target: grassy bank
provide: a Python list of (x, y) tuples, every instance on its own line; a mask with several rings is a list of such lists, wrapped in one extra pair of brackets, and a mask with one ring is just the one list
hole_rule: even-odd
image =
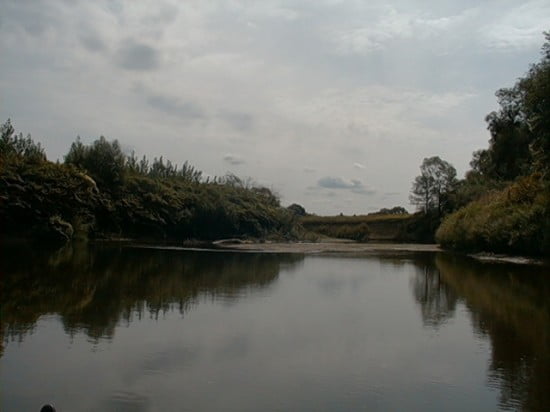
[(123, 155), (117, 141), (110, 142), (102, 138), (87, 147), (76, 141), (62, 164), (48, 161), (41, 147), (30, 139), (15, 135), (9, 122), (2, 126), (2, 138), (0, 142), (0, 216), (3, 226), (3, 235), (64, 241), (76, 238), (144, 238), (154, 240), (209, 240), (227, 237), (241, 237), (288, 239), (295, 237), (296, 217), (292, 212), (280, 206), (279, 199), (270, 189), (245, 182), (233, 175), (211, 179), (202, 179), (201, 173), (186, 163), (180, 168), (162, 159), (154, 159), (151, 165), (145, 157), (139, 162), (132, 156)]
[(468, 252), (491, 251), (489, 252), (540, 256), (550, 253), (550, 192), (538, 175), (532, 175), (519, 179), (504, 190), (491, 193), (471, 203), (446, 217), (437, 231), (436, 240), (445, 248)]
[(373, 214), (371, 215), (343, 216), (306, 216), (299, 219), (301, 224), (307, 231), (318, 233), (325, 236), (344, 239), (350, 239), (363, 242), (370, 241), (404, 241), (429, 242), (433, 241), (433, 221), (432, 217), (420, 214), (401, 214), (397, 215), (385, 214)]

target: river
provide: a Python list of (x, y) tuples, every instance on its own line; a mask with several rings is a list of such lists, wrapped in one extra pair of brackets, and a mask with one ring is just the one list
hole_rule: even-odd
[(58, 412), (71, 411), (401, 411), (548, 410), (550, 404), (550, 277), (548, 266), (485, 263), (440, 252), (393, 252), (356, 256), (248, 253), (154, 249), (119, 245), (92, 245), (70, 246), (54, 251), (20, 246), (3, 248), (0, 284), (0, 411), (38, 411), (44, 403), (53, 403)]

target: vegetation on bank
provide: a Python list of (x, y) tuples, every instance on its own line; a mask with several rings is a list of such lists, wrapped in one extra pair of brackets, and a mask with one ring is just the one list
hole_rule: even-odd
[[(428, 243), (433, 241), (433, 235), (435, 228), (431, 226), (434, 219), (432, 214), (417, 213), (409, 214), (402, 208), (395, 208), (391, 209), (382, 209), (383, 213), (376, 213), (367, 215), (347, 216), (318, 216), (310, 215), (301, 217), (299, 221), (305, 230), (330, 237), (355, 240), (360, 242), (373, 241), (395, 241)], [(389, 212), (398, 209), (399, 213)]]
[(463, 181), (458, 182), (449, 194), (449, 198), (453, 204), (452, 211), (443, 221), (436, 234), (436, 239), (442, 246), (452, 249), (471, 252), (484, 251), (503, 253), (517, 253), (531, 255), (550, 255), (550, 33), (547, 33), (540, 62), (531, 66), (525, 77), (519, 79), (512, 88), (501, 89), (496, 93), (500, 107), (498, 111), (490, 113), (486, 118), (491, 136), (488, 148), (474, 152), (470, 170)]
[(510, 253), (526, 255), (542, 255), (548, 250), (550, 227), (548, 223), (548, 200), (550, 193), (544, 189), (543, 183), (536, 174), (519, 179), (504, 190), (487, 194), (479, 199), (472, 202), (446, 218), (437, 231), (437, 238), (441, 245), (446, 248), (463, 251), (489, 251), (499, 253)]
[(363, 242), (365, 241), (372, 240), (373, 236), (371, 224), (376, 221), (391, 221), (398, 224), (399, 228), (402, 220), (408, 218), (408, 215), (389, 215), (367, 216), (361, 215), (359, 216), (306, 216), (301, 218), (300, 221), (303, 227), (308, 230), (326, 236), (336, 238), (349, 239)]
[(42, 148), (28, 136), (17, 135), (9, 120), (1, 127), (0, 150), (0, 217), (3, 223), (3, 234), (27, 237), (41, 237), (63, 240), (79, 237), (105, 238), (122, 237), (181, 240), (192, 239), (208, 240), (227, 237), (275, 237), (286, 240), (295, 236), (296, 215), (280, 205), (278, 197), (268, 188), (256, 186), (231, 175), (215, 179), (203, 178), (201, 173), (187, 163), (179, 167), (162, 158), (150, 161), (145, 157), (138, 161), (133, 154), (128, 156), (123, 153), (117, 141), (108, 141), (102, 137), (89, 145), (82, 144), (79, 139), (72, 145), (63, 163), (54, 163), (47, 160)]
[(431, 218), (424, 221), (435, 230), (435, 240), (446, 248), (468, 252), (489, 252), (534, 255), (550, 255), (550, 33), (545, 33), (546, 41), (542, 49), (542, 61), (531, 66), (525, 77), (519, 79), (513, 87), (499, 90), (496, 94), (500, 108), (486, 117), (490, 138), (488, 148), (474, 152), (470, 170), (462, 180), (457, 179), (454, 167), (438, 157), (425, 158), (421, 166), (421, 173), (413, 182), (410, 201)]

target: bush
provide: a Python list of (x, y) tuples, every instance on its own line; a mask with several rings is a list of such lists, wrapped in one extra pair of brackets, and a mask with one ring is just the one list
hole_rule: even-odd
[(42, 162), (46, 160), (46, 156), (44, 150), (39, 143), (35, 143), (29, 134), (25, 138), (21, 132), (18, 136), (9, 119), (5, 123), (0, 126), (0, 157), (3, 161), (16, 160), (21, 160), (31, 162)]
[(97, 182), (100, 187), (110, 189), (120, 185), (123, 180), (125, 172), (125, 157), (117, 140), (111, 142), (107, 141), (105, 137), (101, 136), (98, 140), (94, 141), (91, 146), (86, 146), (81, 143), (80, 139), (73, 143), (68, 153), (65, 157), (65, 164), (71, 164), (84, 170)]
[(537, 174), (521, 178), (504, 190), (490, 194), (483, 198), (472, 202), (463, 208), (445, 218), (436, 234), (436, 240), (445, 248), (471, 252), (483, 251), (501, 253), (516, 253), (530, 255), (542, 255), (549, 252), (548, 245), (548, 233), (550, 229), (549, 201), (550, 193)]
[(126, 157), (116, 140), (111, 142), (102, 137), (87, 147), (78, 140), (72, 144), (63, 164), (52, 163), (45, 160), (39, 163), (27, 161), (32, 148), (41, 149), (30, 140), (25, 140), (23, 144), (14, 144), (13, 129), (8, 121), (2, 128), (2, 175), (0, 181), (0, 217), (4, 221), (3, 234), (36, 237), (42, 232), (68, 233), (69, 225), (76, 238), (95, 237), (131, 237), (180, 240), (193, 239), (211, 240), (226, 237), (255, 237), (294, 238), (296, 219), (291, 212), (281, 207), (278, 196), (267, 188), (254, 185), (250, 180), (244, 181), (235, 176), (201, 180), (201, 173), (186, 162), (180, 167), (162, 159), (155, 159), (151, 168), (145, 156), (139, 164), (134, 156)]
[(304, 207), (298, 204), (294, 203), (287, 207), (287, 211), (288, 210), (296, 216), (305, 216), (308, 214), (307, 213)]

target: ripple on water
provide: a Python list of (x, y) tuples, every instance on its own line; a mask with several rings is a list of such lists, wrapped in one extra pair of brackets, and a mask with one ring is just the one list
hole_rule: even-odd
[(189, 365), (197, 359), (199, 349), (186, 347), (177, 344), (176, 346), (168, 347), (144, 355), (139, 367), (139, 373), (146, 375), (157, 375), (166, 376)]
[(112, 395), (107, 401), (106, 410), (111, 410), (120, 412), (129, 411), (144, 411), (149, 410), (149, 401), (148, 397), (139, 394), (134, 392), (128, 391), (115, 391)]

